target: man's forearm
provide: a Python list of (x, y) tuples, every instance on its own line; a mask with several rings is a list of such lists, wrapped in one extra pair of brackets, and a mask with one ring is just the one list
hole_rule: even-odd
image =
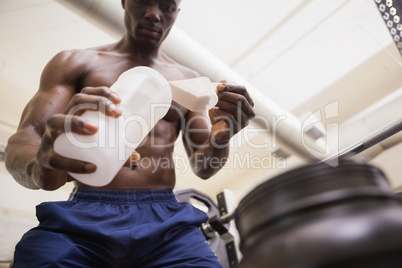
[[(36, 155), (37, 147), (37, 143), (32, 139), (24, 139), (17, 133), (9, 139), (5, 152), (5, 165), (8, 171), (18, 183), (27, 188), (32, 189), (39, 189), (30, 176), (29, 171), (33, 167)], [(27, 145), (27, 141), (29, 144)]]
[(194, 151), (190, 158), (191, 165), (193, 170), (195, 174), (201, 178), (205, 179), (209, 178), (215, 174), (224, 166), (227, 161), (229, 153), (229, 143), (221, 144), (213, 144), (210, 139), (206, 143), (198, 149)]

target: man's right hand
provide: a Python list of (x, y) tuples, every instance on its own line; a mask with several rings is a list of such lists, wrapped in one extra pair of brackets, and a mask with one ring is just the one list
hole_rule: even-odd
[(64, 110), (63, 114), (56, 114), (49, 117), (46, 123), (44, 134), (42, 136), (41, 143), (38, 150), (36, 159), (30, 162), (26, 171), (30, 175), (34, 182), (39, 188), (47, 190), (54, 190), (59, 188), (69, 181), (73, 180), (66, 172), (81, 173), (93, 173), (97, 168), (94, 164), (61, 156), (54, 151), (53, 146), (56, 139), (59, 135), (68, 131), (84, 135), (90, 135), (96, 133), (97, 127), (83, 120), (80, 116), (87, 110), (97, 110), (103, 112), (108, 116), (117, 117), (121, 115), (121, 111), (115, 106), (121, 101), (119, 96), (106, 87), (86, 87), (79, 93), (74, 95), (66, 106)]

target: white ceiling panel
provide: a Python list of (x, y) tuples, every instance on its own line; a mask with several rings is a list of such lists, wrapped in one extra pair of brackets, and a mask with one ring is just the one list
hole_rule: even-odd
[(24, 9), (40, 5), (49, 3), (53, 1), (54, 0), (11, 0), (13, 1), (7, 0), (0, 0), (0, 14), (7, 12)]
[[(178, 21), (179, 27), (210, 50), (281, 106), (288, 110), (295, 110), (310, 104), (308, 100), (345, 78), (353, 88), (359, 87), (359, 76), (352, 80), (346, 76), (388, 46), (392, 49), (391, 53), (397, 57), (386, 57), (386, 61), (396, 61), (401, 64), (401, 59), (374, 2), (369, 0), (335, 0), (331, 1), (308, 0), (304, 1), (252, 1), (247, 3), (220, 1), (214, 5), (211, 1), (183, 1), (183, 9)], [(338, 100), (350, 98), (349, 91), (344, 94), (337, 94)], [(207, 17), (201, 10), (212, 5)], [(384, 77), (377, 76), (379, 82), (387, 83)]]
[(16, 128), (24, 106), (38, 89), (41, 72), (48, 61), (58, 52), (65, 49), (84, 48), (115, 41), (111, 36), (90, 23), (75, 13), (65, 8), (53, 0), (43, 1), (38, 0), (34, 1), (0, 1), (0, 25), (8, 25), (0, 28), (0, 87), (2, 91), (2, 97), (0, 101), (0, 126), (8, 128), (7, 133), (11, 133), (9, 128)]

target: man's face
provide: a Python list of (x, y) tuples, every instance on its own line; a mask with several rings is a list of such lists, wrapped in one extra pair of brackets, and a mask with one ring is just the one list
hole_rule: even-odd
[(122, 0), (123, 7), (125, 10), (125, 25), (129, 34), (138, 44), (149, 47), (158, 47), (167, 36), (176, 19), (179, 9), (180, 0)]

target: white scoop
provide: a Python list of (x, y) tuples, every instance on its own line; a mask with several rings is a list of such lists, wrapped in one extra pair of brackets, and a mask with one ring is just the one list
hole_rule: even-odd
[(172, 99), (179, 104), (188, 109), (192, 111), (205, 111), (210, 109), (214, 107), (218, 101), (218, 98), (216, 92), (216, 87), (218, 83), (213, 83), (206, 77), (200, 77), (184, 80), (168, 81), (172, 91)]

